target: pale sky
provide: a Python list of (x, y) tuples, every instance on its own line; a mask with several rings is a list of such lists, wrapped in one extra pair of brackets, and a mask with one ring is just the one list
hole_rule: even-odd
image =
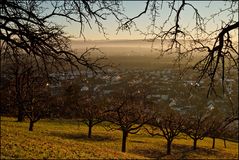
[[(145, 37), (139, 34), (139, 32), (135, 32), (133, 27), (130, 33), (126, 31), (120, 31), (116, 36), (116, 30), (118, 25), (112, 17), (110, 17), (102, 23), (106, 29), (107, 37), (110, 39), (142, 39)], [(229, 7), (229, 3), (221, 1), (189, 1), (189, 3), (193, 4), (198, 10), (202, 17), (210, 17), (214, 13), (218, 12), (222, 9)], [(123, 5), (125, 6), (125, 12), (130, 18), (137, 15), (144, 10), (145, 5), (147, 1), (123, 1)], [(57, 18), (53, 20), (65, 26), (66, 26), (64, 30), (71, 35), (79, 38), (79, 34), (80, 30), (79, 24), (75, 23), (69, 23), (64, 19), (59, 19)], [(192, 9), (188, 6), (183, 10), (180, 22), (185, 27), (189, 27), (196, 24), (193, 15)], [(105, 38), (102, 33), (99, 33), (97, 27), (92, 22), (93, 28), (91, 29), (86, 26), (84, 33), (87, 40), (104, 40)], [(147, 26), (150, 24), (150, 11), (148, 10), (146, 14), (143, 15), (135, 21), (139, 29), (146, 31)], [(207, 25), (207, 29), (214, 29), (217, 25), (220, 29), (222, 19), (226, 23), (228, 19), (228, 11), (216, 17), (214, 21), (212, 21)], [(163, 6), (162, 10), (159, 10), (160, 16), (157, 21), (157, 26), (161, 26), (168, 16), (169, 12), (168, 5), (168, 1), (163, 2)], [(180, 1), (175, 1), (178, 6), (182, 3)], [(235, 19), (238, 20), (238, 15), (235, 13)], [(168, 26), (173, 25), (173, 22), (171, 21)], [(239, 35), (235, 31), (234, 35)], [(207, 6), (210, 4), (209, 9)]]

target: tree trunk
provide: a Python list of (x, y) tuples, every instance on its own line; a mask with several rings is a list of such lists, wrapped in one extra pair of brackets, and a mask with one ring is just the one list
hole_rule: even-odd
[(215, 147), (215, 137), (212, 137), (213, 141), (212, 145), (212, 149), (216, 148)]
[(24, 112), (23, 108), (20, 104), (18, 107), (18, 113), (17, 122), (23, 122), (24, 120), (25, 115)]
[(91, 138), (92, 132), (92, 126), (93, 128), (92, 123), (92, 121), (90, 119), (88, 127), (88, 138)]
[(171, 153), (171, 147), (172, 141), (168, 140), (167, 143), (167, 155), (170, 155)]
[(126, 152), (126, 143), (128, 132), (123, 130), (122, 144), (122, 152)]
[(29, 131), (33, 131), (33, 127), (34, 123), (35, 122), (31, 121), (30, 120)]
[(15, 102), (16, 102), (15, 106), (16, 105), (18, 109), (18, 113), (17, 122), (23, 122), (24, 120), (25, 113), (24, 112), (24, 108), (22, 104), (21, 97), (20, 85), (20, 81), (18, 75), (18, 66), (16, 66), (17, 68), (17, 70), (15, 74), (15, 84), (16, 98), (15, 96), (16, 100)]
[(226, 139), (224, 139), (224, 148), (226, 148)]
[(193, 142), (193, 150), (196, 150), (197, 146), (197, 140), (199, 139), (194, 139)]

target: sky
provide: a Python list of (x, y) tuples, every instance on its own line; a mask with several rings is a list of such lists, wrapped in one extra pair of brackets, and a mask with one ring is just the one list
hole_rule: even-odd
[[(115, 21), (111, 15), (107, 20), (103, 22), (104, 27), (107, 34), (107, 38), (112, 40), (117, 39), (143, 39), (145, 36), (136, 31), (133, 27), (130, 34), (128, 31), (121, 31), (116, 35), (116, 30), (118, 25)], [(202, 17), (209, 17), (213, 14), (229, 6), (229, 4), (222, 1), (188, 1), (189, 3), (194, 5), (198, 10)], [(123, 1), (123, 5), (125, 6), (125, 12), (129, 17), (133, 17), (137, 15), (144, 10), (147, 1)], [(83, 37), (79, 37), (80, 28), (78, 24), (73, 22), (69, 23), (65, 19), (61, 18), (57, 18), (53, 20), (60, 24), (65, 26), (64, 30), (70, 35), (78, 39), (83, 39)], [(182, 26), (190, 28), (195, 24), (195, 18), (193, 10), (188, 6), (182, 11), (182, 15), (180, 21)], [(85, 38), (88, 40), (102, 40), (106, 39), (103, 34), (98, 31), (97, 27), (93, 21), (92, 25), (92, 29), (86, 27), (84, 31)], [(144, 14), (139, 18), (135, 21), (137, 25), (137, 27), (143, 31), (146, 31), (147, 27), (150, 23), (150, 11), (148, 10), (146, 14)], [(214, 21), (212, 20), (207, 26), (207, 30), (214, 29), (221, 26), (221, 20), (227, 22), (228, 18), (228, 11), (216, 17)], [(160, 16), (156, 21), (157, 26), (162, 26), (163, 23), (167, 18), (169, 14), (168, 3), (167, 1), (163, 1), (163, 8), (159, 10)], [(169, 21), (168, 27), (172, 27), (174, 18), (172, 17), (171, 21)], [(182, 3), (180, 1), (176, 1), (176, 6), (178, 6)], [(238, 19), (238, 14), (235, 14), (235, 19)], [(234, 35), (239, 35), (235, 31)]]

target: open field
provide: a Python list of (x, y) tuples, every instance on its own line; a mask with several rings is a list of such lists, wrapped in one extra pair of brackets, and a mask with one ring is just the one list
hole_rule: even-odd
[(212, 140), (208, 138), (198, 142), (198, 149), (194, 152), (191, 146), (193, 142), (189, 139), (177, 139), (173, 142), (172, 151), (172, 155), (168, 156), (165, 154), (166, 150), (166, 141), (160, 137), (151, 137), (143, 132), (136, 135), (129, 135), (127, 142), (127, 153), (120, 153), (121, 145), (121, 131), (106, 131), (103, 126), (99, 125), (93, 128), (92, 140), (87, 138), (87, 127), (82, 124), (79, 125), (76, 121), (46, 120), (41, 120), (35, 124), (34, 132), (28, 132), (28, 123), (26, 122), (21, 123), (15, 122), (15, 118), (1, 117), (1, 159), (8, 158), (32, 158), (36, 159), (59, 158), (73, 158), (77, 159), (81, 158), (105, 158), (110, 159), (114, 158), (119, 159), (133, 158), (135, 159), (158, 158), (181, 159), (193, 159), (197, 158), (204, 159), (208, 158), (211, 159), (238, 159), (238, 143), (230, 142), (227, 141), (227, 148), (224, 148), (223, 141), (218, 139), (216, 141), (216, 149), (211, 149)]

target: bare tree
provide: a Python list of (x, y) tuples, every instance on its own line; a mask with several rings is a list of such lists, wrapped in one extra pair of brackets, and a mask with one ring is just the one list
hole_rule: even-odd
[[(42, 68), (40, 68), (36, 69), (36, 65), (32, 63), (32, 59), (30, 56), (24, 55), (17, 55), (19, 56), (13, 55), (16, 57), (11, 57), (15, 59), (9, 61), (4, 64), (4, 69), (2, 72), (9, 80), (9, 85), (8, 92), (12, 94), (9, 95), (12, 102), (14, 102), (14, 106), (16, 106), (18, 111), (18, 117), (17, 119), (19, 122), (23, 120), (25, 116), (24, 109), (24, 100), (26, 85), (29, 82), (25, 79), (28, 77), (33, 76), (33, 73), (36, 72), (40, 73), (40, 72)], [(13, 54), (18, 53), (19, 50), (16, 49), (12, 51)]]
[[(104, 118), (104, 99), (105, 99), (102, 94), (102, 92), (103, 88), (101, 87), (105, 84), (100, 80), (100, 78), (95, 76), (91, 77), (87, 76), (81, 77), (79, 77), (71, 82), (71, 84), (68, 84), (64, 92), (64, 106), (62, 106), (62, 111), (61, 113), (62, 117), (71, 118), (75, 118), (77, 119), (88, 126), (88, 138), (92, 138), (92, 130), (94, 126), (102, 122), (103, 122)], [(94, 72), (90, 72), (88, 73), (92, 73)]]
[(100, 80), (95, 77), (91, 77), (93, 78), (86, 78), (84, 79), (85, 83), (83, 81), (84, 86), (80, 89), (82, 90), (81, 96), (77, 101), (76, 99), (76, 104), (79, 108), (80, 116), (79, 116), (82, 122), (88, 126), (88, 138), (91, 138), (92, 134), (92, 128), (96, 125), (104, 121), (104, 99), (102, 93), (103, 88), (102, 88), (98, 86), (103, 84), (99, 84)]
[(178, 112), (174, 111), (168, 107), (165, 108), (167, 109), (160, 109), (162, 110), (154, 115), (154, 119), (150, 122), (149, 121), (150, 127), (150, 129), (146, 128), (147, 131), (150, 135), (155, 136), (160, 136), (164, 137), (167, 141), (167, 152), (166, 152), (169, 156), (171, 153), (171, 148), (173, 140), (181, 133), (183, 132), (185, 123), (185, 118), (182, 117)]
[(225, 129), (223, 133), (222, 133), (220, 138), (222, 138), (224, 142), (224, 148), (227, 148), (226, 141), (227, 140), (231, 141), (238, 142), (238, 134), (239, 136), (238, 131), (238, 121), (235, 123), (231, 123), (231, 124), (227, 126), (226, 131)]
[[(222, 107), (217, 104), (216, 103), (216, 108), (213, 109), (211, 115), (210, 119), (211, 119), (209, 123), (210, 123), (210, 127), (209, 134), (208, 136), (212, 138), (212, 147), (214, 150), (215, 146), (216, 138), (222, 138), (226, 135), (230, 135), (227, 133), (231, 131), (228, 130), (233, 130), (234, 127), (235, 129), (235, 123), (233, 127), (233, 123), (238, 120), (238, 116), (236, 116), (230, 111), (231, 109), (230, 105), (233, 105), (231, 104), (225, 103), (223, 104), (227, 106), (227, 112), (221, 110), (219, 109), (226, 107), (224, 106)], [(231, 139), (233, 136), (233, 132), (231, 135)], [(224, 101), (226, 101), (225, 99)]]
[(215, 119), (211, 119), (213, 120), (210, 122), (212, 126), (210, 128), (208, 136), (212, 138), (213, 142), (212, 140), (212, 149), (214, 149), (216, 144), (216, 138), (223, 138), (223, 137), (228, 131), (228, 126), (232, 123), (231, 120), (223, 118), (223, 116), (216, 115), (219, 116)]
[(121, 151), (126, 153), (126, 145), (128, 134), (134, 134), (138, 133), (143, 125), (147, 123), (150, 119), (150, 109), (149, 109), (144, 101), (145, 97), (143, 95), (141, 91), (136, 88), (131, 86), (130, 88), (129, 86), (120, 91), (118, 91), (112, 95), (112, 96), (108, 101), (109, 105), (108, 110), (106, 110), (105, 120), (110, 122), (114, 125), (108, 125), (107, 127), (111, 130), (118, 130), (122, 131), (122, 147)]
[(104, 110), (101, 108), (100, 104), (90, 104), (86, 105), (82, 105), (81, 112), (82, 116), (81, 114), (81, 118), (82, 120), (81, 121), (88, 126), (88, 138), (91, 138), (92, 136), (92, 128), (96, 125), (102, 122), (103, 122), (104, 118), (103, 119), (104, 115)]
[(210, 122), (210, 113), (206, 110), (197, 108), (196, 113), (191, 113), (191, 114), (187, 116), (187, 121), (185, 127), (186, 127), (184, 131), (193, 141), (193, 149), (196, 150), (197, 146), (197, 142), (198, 140), (202, 140), (207, 136), (209, 135), (210, 127), (211, 127)]
[(13, 71), (13, 80), (15, 80), (15, 82), (10, 90), (13, 94), (12, 99), (18, 107), (18, 119), (20, 120), (26, 116), (29, 118), (30, 122), (29, 131), (33, 131), (33, 126), (35, 122), (36, 122), (47, 115), (49, 111), (48, 109), (48, 105), (47, 100), (49, 97), (49, 92), (47, 88), (47, 84), (48, 80), (42, 73), (40, 69), (33, 63), (31, 57), (26, 56), (21, 58), (23, 63), (19, 64), (15, 64), (13, 67), (11, 64), (11, 69), (7, 71)]

